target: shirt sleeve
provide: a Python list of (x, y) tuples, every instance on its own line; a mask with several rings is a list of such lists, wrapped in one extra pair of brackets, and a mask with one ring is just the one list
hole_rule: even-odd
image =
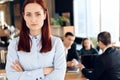
[(66, 71), (66, 61), (64, 47), (62, 42), (59, 38), (56, 43), (56, 47), (55, 45), (56, 48), (55, 53), (56, 51), (54, 58), (54, 71), (50, 74), (46, 76), (43, 80), (64, 80), (65, 75)]
[(79, 61), (79, 56), (76, 49), (76, 43), (73, 43), (71, 47), (68, 51), (67, 57), (67, 61), (72, 61), (73, 59), (77, 59), (75, 60)]
[(42, 67), (41, 69), (31, 70), (33, 71), (31, 71), (17, 72), (11, 68), (12, 63), (17, 60), (18, 60), (17, 52), (17, 48), (16, 47), (17, 43), (15, 39), (11, 41), (9, 46), (8, 49), (7, 60), (6, 67), (6, 71), (8, 80), (36, 80), (38, 78), (44, 78), (43, 71)]
[(64, 80), (66, 69), (66, 64), (65, 53), (63, 44), (61, 40), (59, 38), (56, 42), (55, 51), (56, 52), (54, 56), (54, 62), (53, 60), (54, 67), (54, 71), (48, 75), (45, 76), (43, 73), (43, 68), (39, 69), (32, 70), (30, 71), (18, 72), (12, 69), (11, 66), (13, 62), (17, 60), (19, 61), (17, 53), (17, 41), (15, 40), (11, 41), (9, 46), (8, 49), (7, 60), (6, 67), (6, 71), (8, 80)]

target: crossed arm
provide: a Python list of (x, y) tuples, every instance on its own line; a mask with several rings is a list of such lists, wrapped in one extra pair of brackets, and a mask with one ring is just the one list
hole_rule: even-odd
[[(12, 63), (14, 64), (10, 66), (12, 67), (11, 68), (16, 71), (19, 72), (23, 72), (24, 70), (21, 65), (18, 61), (16, 61)], [(51, 73), (54, 69), (53, 67), (47, 67), (43, 68), (43, 71), (44, 75), (47, 75)]]

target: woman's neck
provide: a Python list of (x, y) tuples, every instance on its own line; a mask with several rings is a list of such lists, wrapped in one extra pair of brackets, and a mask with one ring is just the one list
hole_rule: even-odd
[(85, 47), (85, 50), (90, 50), (92, 48), (90, 47)]
[(30, 33), (31, 36), (36, 36), (42, 33), (41, 32), (40, 30), (36, 31), (37, 30), (31, 30)]

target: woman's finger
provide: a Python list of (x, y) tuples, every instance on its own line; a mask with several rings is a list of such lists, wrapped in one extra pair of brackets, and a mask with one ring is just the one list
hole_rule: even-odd
[(21, 66), (18, 62), (14, 61), (16, 62), (13, 62), (13, 65), (11, 67), (15, 70), (19, 72), (22, 72), (23, 70)]
[(11, 66), (12, 68), (13, 69), (18, 72), (19, 72), (19, 69), (14, 65)]
[(21, 66), (18, 61), (15, 61), (15, 63), (17, 67), (17, 69), (18, 67), (20, 71), (24, 71), (23, 70)]

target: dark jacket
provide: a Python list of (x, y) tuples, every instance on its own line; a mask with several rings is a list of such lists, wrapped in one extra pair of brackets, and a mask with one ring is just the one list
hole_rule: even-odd
[(120, 50), (110, 47), (111, 48), (109, 48), (101, 55), (97, 58), (97, 62), (95, 63), (94, 70), (93, 69), (92, 73), (89, 73), (87, 69), (85, 67), (82, 71), (83, 75), (89, 79), (92, 80), (120, 80)]
[(73, 43), (71, 47), (68, 51), (67, 57), (67, 61), (72, 61), (72, 59), (80, 60), (79, 59), (79, 58), (76, 48), (76, 43)]

